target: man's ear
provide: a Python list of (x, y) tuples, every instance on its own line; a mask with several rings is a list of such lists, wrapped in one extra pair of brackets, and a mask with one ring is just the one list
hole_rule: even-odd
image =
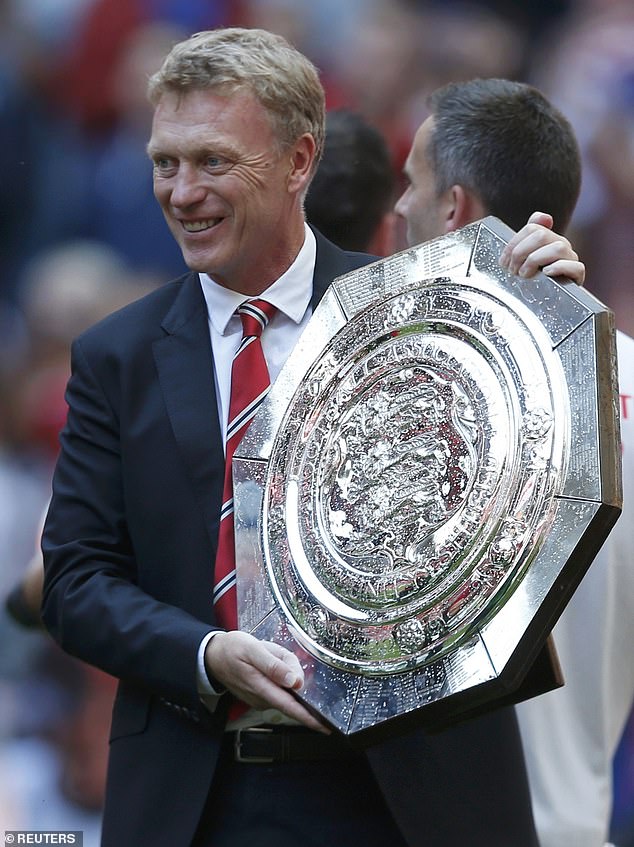
[(309, 133), (304, 133), (292, 146), (289, 151), (290, 159), (290, 165), (288, 173), (287, 182), (288, 188), (291, 193), (299, 192), (301, 195), (305, 192), (312, 176), (316, 145), (313, 136)]
[(443, 206), (445, 230), (446, 233), (452, 232), (481, 218), (487, 214), (483, 204), (476, 195), (459, 184), (454, 184), (447, 192), (447, 198)]

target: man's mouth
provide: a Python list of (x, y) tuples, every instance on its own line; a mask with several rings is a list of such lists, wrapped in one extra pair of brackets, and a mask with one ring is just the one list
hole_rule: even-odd
[(182, 225), (186, 232), (193, 233), (201, 232), (209, 229), (217, 225), (223, 218), (213, 218), (211, 219), (196, 221), (181, 221)]

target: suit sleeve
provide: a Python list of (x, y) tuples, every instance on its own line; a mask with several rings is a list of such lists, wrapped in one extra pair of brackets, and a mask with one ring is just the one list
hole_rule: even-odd
[(61, 437), (61, 451), (53, 481), (53, 495), (43, 534), (45, 573), (42, 620), (64, 650), (124, 680), (137, 684), (163, 697), (199, 708), (196, 682), (197, 647), (211, 626), (180, 608), (160, 600), (139, 586), (136, 555), (127, 520), (119, 418), (112, 397), (108, 397), (97, 379), (79, 342), (75, 342), (72, 353), (72, 375), (67, 388), (68, 420)]

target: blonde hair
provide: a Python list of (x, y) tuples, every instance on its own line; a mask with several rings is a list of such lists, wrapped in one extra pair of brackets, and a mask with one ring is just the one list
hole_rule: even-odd
[(192, 89), (210, 89), (228, 95), (239, 89), (250, 90), (270, 116), (272, 127), (281, 147), (291, 146), (304, 132), (312, 135), (316, 144), (315, 167), (323, 149), (325, 129), (325, 96), (316, 67), (281, 36), (260, 29), (224, 28), (199, 33), (175, 45), (165, 59), (161, 68), (149, 79), (148, 98), (155, 107), (165, 92), (183, 93)]

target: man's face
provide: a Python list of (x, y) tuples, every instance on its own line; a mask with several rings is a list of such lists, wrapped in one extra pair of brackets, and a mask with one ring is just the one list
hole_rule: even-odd
[(289, 188), (292, 152), (280, 152), (266, 110), (249, 91), (242, 90), (225, 97), (210, 90), (194, 89), (183, 94), (165, 93), (156, 107), (148, 150), (153, 163), (154, 192), (171, 231), (181, 249), (186, 263), (192, 270), (207, 273), (219, 284), (244, 293), (257, 293), (276, 279), (292, 262), (303, 240), (303, 226), (297, 192)]
[(442, 212), (442, 198), (437, 197), (435, 185), (435, 175), (426, 154), (433, 127), (433, 118), (429, 117), (421, 126), (416, 133), (410, 152), (406, 161), (404, 171), (409, 184), (395, 206), (396, 213), (406, 221), (407, 245), (413, 246), (444, 234), (445, 230)]

